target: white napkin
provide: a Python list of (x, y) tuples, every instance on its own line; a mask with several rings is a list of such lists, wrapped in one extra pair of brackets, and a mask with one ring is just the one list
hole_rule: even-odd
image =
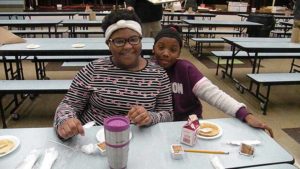
[(225, 169), (221, 162), (217, 156), (211, 156), (210, 159), (210, 161), (215, 169)]
[(96, 146), (98, 145), (92, 144), (86, 144), (88, 145), (84, 145), (81, 147), (81, 151), (87, 154), (91, 154), (96, 152), (97, 151), (97, 147)]
[(257, 145), (261, 144), (261, 141), (257, 140), (237, 140), (235, 141), (228, 141), (227, 144), (235, 145), (239, 146), (243, 143), (249, 145)]
[(33, 149), (33, 151), (32, 149), (26, 158), (25, 156), (25, 159), (15, 168), (18, 169), (32, 169), (33, 166), (41, 154), (39, 150), (35, 149)]
[(52, 166), (55, 160), (57, 159), (58, 155), (58, 151), (53, 147), (46, 149), (45, 152), (43, 160), (40, 166), (40, 169), (51, 169)]

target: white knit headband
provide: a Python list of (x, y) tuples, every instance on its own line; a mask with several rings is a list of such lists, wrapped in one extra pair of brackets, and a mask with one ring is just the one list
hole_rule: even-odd
[(138, 22), (130, 20), (119, 20), (119, 21), (109, 26), (106, 30), (105, 35), (105, 39), (108, 40), (113, 32), (114, 32), (119, 29), (124, 28), (128, 28), (133, 30), (140, 34), (142, 37), (142, 31), (141, 26)]

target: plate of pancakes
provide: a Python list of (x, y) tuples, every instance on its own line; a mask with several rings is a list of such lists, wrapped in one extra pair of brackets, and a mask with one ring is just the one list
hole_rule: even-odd
[(200, 125), (198, 129), (197, 130), (197, 136), (198, 138), (207, 139), (215, 139), (221, 136), (223, 132), (221, 127), (217, 124), (212, 122), (206, 121), (200, 121)]
[(7, 155), (12, 152), (19, 146), (20, 142), (20, 141), (17, 137), (10, 135), (2, 135), (4, 136), (0, 136), (0, 157)]

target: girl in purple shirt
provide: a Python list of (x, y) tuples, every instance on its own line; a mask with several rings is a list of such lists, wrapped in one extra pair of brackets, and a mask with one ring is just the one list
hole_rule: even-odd
[(160, 31), (156, 37), (155, 40), (153, 52), (157, 63), (165, 69), (170, 79), (172, 91), (174, 112), (174, 121), (187, 120), (188, 116), (192, 114), (197, 114), (198, 118), (202, 118), (202, 107), (200, 99), (205, 101), (226, 113), (248, 123), (251, 127), (261, 128), (266, 130), (273, 136), (271, 128), (260, 121), (247, 111), (246, 106), (242, 103), (239, 102), (221, 90), (208, 79), (191, 63), (185, 60), (179, 59), (182, 45), (182, 40), (179, 33), (175, 27), (168, 27)]

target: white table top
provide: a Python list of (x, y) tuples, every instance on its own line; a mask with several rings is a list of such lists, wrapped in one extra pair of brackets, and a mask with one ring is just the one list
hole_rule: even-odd
[(62, 93), (66, 93), (69, 88), (71, 84), (72, 80), (0, 80), (0, 91), (3, 93), (20, 93), (33, 92), (46, 93), (50, 93), (52, 92), (57, 93), (61, 92)]
[(74, 15), (78, 13), (79, 12), (73, 11), (71, 12), (0, 12), (0, 16), (65, 16)]
[(299, 169), (295, 166), (290, 164), (276, 164), (272, 165), (261, 166), (245, 168), (243, 169)]
[(248, 40), (244, 38), (239, 40), (239, 38), (231, 38), (223, 37), (224, 40), (228, 42), (232, 45), (236, 46), (241, 49), (247, 52), (265, 52), (269, 53), (271, 52), (290, 53), (299, 53), (300, 51), (300, 44), (298, 43), (293, 43), (287, 38), (282, 39), (278, 38), (247, 38), (250, 40)]
[(206, 13), (196, 13), (180, 12), (163, 12), (163, 15), (168, 16), (188, 16), (203, 17), (216, 17), (216, 14)]
[(101, 26), (102, 22), (102, 20), (93, 20), (93, 21), (81, 19), (65, 19), (63, 20), (62, 20), (61, 24), (64, 26), (87, 26), (85, 27), (92, 26)]
[[(0, 55), (4, 56), (27, 55), (31, 55), (35, 56), (42, 55), (100, 55), (106, 55), (110, 54), (109, 48), (105, 43), (104, 38), (47, 38), (25, 38), (26, 43), (9, 44), (0, 46)], [(154, 39), (152, 38), (142, 38), (142, 54), (152, 54)], [(73, 48), (72, 45), (78, 43), (85, 44), (85, 47), (79, 48)], [(30, 44), (36, 44), (41, 46), (34, 49), (29, 49), (26, 47)]]
[(190, 25), (199, 26), (225, 26), (223, 27), (227, 26), (229, 27), (238, 26), (242, 27), (249, 26), (262, 26), (262, 24), (253, 22), (243, 21), (221, 21), (205, 20), (182, 20), (186, 23)]
[[(262, 130), (252, 128), (245, 124), (234, 118), (228, 118), (224, 119), (214, 119), (208, 120), (221, 126), (223, 130), (223, 135), (216, 139), (211, 140), (199, 139), (193, 149), (220, 150), (225, 151), (229, 151), (230, 155), (217, 155), (225, 168), (229, 168), (248, 167), (262, 165), (268, 165), (278, 163), (293, 163), (294, 160), (292, 156)], [(129, 153), (128, 168), (133, 169), (184, 169), (182, 168), (195, 169), (203, 168), (208, 169), (214, 169), (210, 162), (210, 154), (190, 153), (185, 154), (183, 159), (179, 160), (175, 160), (171, 158), (170, 149), (171, 144), (180, 144), (180, 139), (181, 129), (185, 122), (173, 122), (171, 123), (162, 123), (149, 127), (140, 128), (135, 126), (131, 126), (131, 130), (133, 134), (130, 144)], [(0, 158), (0, 168), (13, 168), (33, 149), (39, 148), (43, 150), (50, 147), (55, 147), (59, 152), (59, 157), (52, 169), (63, 168), (82, 169), (99, 168), (108, 169), (107, 159), (99, 154), (87, 155), (81, 152), (75, 151), (55, 143), (48, 141), (51, 140), (57, 141), (75, 149), (86, 144), (97, 142), (95, 136), (97, 132), (101, 127), (94, 127), (87, 130), (84, 137), (80, 136), (75, 137), (65, 142), (61, 142), (57, 137), (53, 128), (39, 128), (17, 129), (6, 129), (0, 130), (0, 135), (14, 135), (20, 139), (21, 145), (15, 151), (8, 155)], [(232, 140), (258, 140), (262, 143), (255, 147), (255, 153), (254, 157), (243, 156), (239, 154), (239, 146), (232, 146), (225, 143)], [(191, 147), (183, 145), (184, 148), (191, 148)]]
[(39, 25), (52, 25), (54, 26), (58, 24), (63, 20), (60, 19), (54, 19), (50, 20), (0, 20), (0, 26), (31, 26), (36, 25), (34, 26)]

